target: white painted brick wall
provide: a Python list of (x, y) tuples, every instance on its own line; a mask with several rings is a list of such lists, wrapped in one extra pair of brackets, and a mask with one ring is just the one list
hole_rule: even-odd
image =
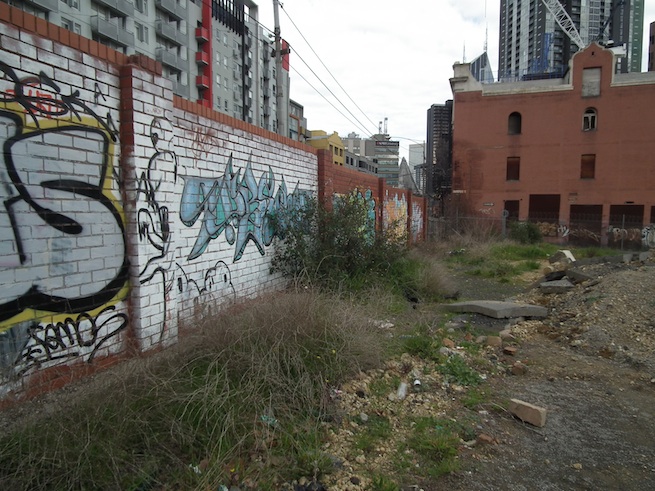
[[(91, 108), (100, 120), (90, 113), (81, 120), (68, 114), (50, 118), (38, 113), (36, 124), (29, 116), (17, 127), (11, 117), (24, 111), (19, 103), (0, 103), (0, 139), (3, 144), (20, 131), (27, 137), (8, 144), (18, 173), (8, 173), (6, 158), (0, 164), (0, 200), (11, 203), (12, 217), (5, 207), (0, 207), (0, 283), (11, 286), (0, 291), (0, 356), (10, 347), (2, 339), (11, 333), (21, 340), (23, 351), (0, 357), (6, 360), (16, 359), (15, 365), (0, 366), (0, 398), (16, 387), (8, 382), (8, 376), (26, 369), (23, 382), (38, 370), (120, 353), (129, 328), (143, 351), (176, 342), (179, 323), (189, 323), (205, 306), (217, 311), (222, 306), (282, 287), (281, 276), (269, 274), (272, 246), (266, 243), (264, 220), (283, 181), (288, 196), (297, 189), (314, 194), (317, 187), (317, 161), (313, 152), (301, 150), (174, 108), (170, 81), (139, 69), (134, 70), (133, 88), (134, 120), (130, 129), (134, 136), (134, 153), (121, 156), (121, 143), (92, 137), (110, 121), (118, 128), (120, 124), (120, 103), (127, 95), (120, 92), (118, 68), (98, 59), (0, 23), (0, 55), (20, 79), (45, 73), (61, 88), (59, 93), (46, 84), (31, 83), (24, 88), (43, 98), (44, 107), (61, 107), (60, 98), (79, 91), (79, 112), (84, 113), (83, 104)], [(38, 328), (31, 338), (28, 327), (55, 325), (67, 318), (76, 319), (84, 339), (90, 339), (94, 322), (103, 324), (95, 343), (85, 346), (67, 345), (55, 354), (42, 347)], [(126, 249), (129, 253), (130, 283), (118, 281), (110, 295), (102, 293), (121, 274)], [(201, 182), (211, 199), (204, 205), (198, 196), (185, 196), (185, 186)], [(45, 297), (24, 297), (19, 311), (14, 301), (25, 296), (34, 284)], [(203, 238), (202, 229), (218, 222), (224, 227), (213, 236)], [(15, 93), (8, 77), (0, 82), (1, 97)], [(82, 226), (76, 234), (55, 225), (61, 221)], [(62, 190), (42, 183), (62, 180)], [(52, 307), (50, 297), (69, 299)], [(181, 220), (199, 205), (198, 214)], [(197, 244), (202, 245), (194, 258), (191, 254)], [(124, 186), (121, 190), (115, 175), (120, 175)], [(227, 172), (232, 158), (232, 176)]]
[[(30, 82), (16, 85), (6, 76), (0, 84), (0, 98), (9, 102), (0, 104), (0, 139), (7, 150), (0, 158), (0, 200), (11, 205), (0, 207), (1, 242), (0, 247), (0, 312), (3, 316), (0, 325), (0, 394), (4, 395), (24, 384), (37, 371), (71, 363), (86, 362), (124, 349), (123, 334), (127, 325), (127, 275), (109, 291), (110, 282), (120, 277), (126, 239), (120, 230), (122, 202), (116, 182), (111, 182), (113, 174), (108, 166), (118, 166), (118, 147), (111, 156), (100, 139), (92, 137), (103, 127), (94, 115), (84, 110), (85, 105), (103, 119), (109, 113), (114, 121), (118, 121), (119, 97), (109, 95), (109, 85), (118, 87), (118, 71), (104, 63), (102, 70), (79, 63), (82, 54), (58, 46), (55, 54), (52, 42), (0, 23), (0, 56), (20, 81), (30, 78)], [(71, 325), (89, 345), (85, 346), (69, 339), (58, 326), (63, 323)], [(79, 90), (76, 116), (67, 111), (61, 96), (69, 96)], [(94, 87), (86, 78), (95, 79), (102, 73), (105, 97), (94, 98)], [(36, 99), (12, 102), (13, 95), (20, 91)], [(58, 222), (80, 225), (79, 231), (57, 227)], [(42, 72), (58, 85), (58, 92), (46, 80), (36, 81)], [(58, 342), (43, 346), (46, 329)], [(56, 109), (64, 114), (54, 116), (41, 112), (39, 108)], [(20, 384), (10, 383), (11, 377), (21, 373)], [(18, 348), (3, 340), (10, 338), (18, 340)], [(48, 183), (61, 181), (61, 190)], [(13, 135), (21, 135), (20, 140), (11, 140)], [(96, 333), (92, 322), (101, 327)], [(21, 119), (17, 126), (12, 117)], [(96, 194), (87, 195), (85, 189)]]

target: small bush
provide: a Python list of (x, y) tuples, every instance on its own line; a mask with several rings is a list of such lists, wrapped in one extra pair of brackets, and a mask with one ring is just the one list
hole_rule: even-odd
[(511, 239), (523, 244), (535, 244), (542, 241), (542, 235), (537, 225), (530, 222), (525, 222), (515, 221), (510, 223), (509, 235)]
[(391, 282), (401, 289), (406, 275), (404, 269), (412, 266), (406, 263), (406, 236), (397, 233), (398, 227), (391, 225), (384, 230), (376, 230), (375, 219), (368, 200), (356, 194), (342, 196), (336, 196), (330, 206), (323, 205), (314, 198), (308, 199), (303, 207), (274, 216), (272, 221), (278, 238), (272, 260), (272, 272), (278, 272), (297, 282), (324, 286), (332, 290), (359, 291), (381, 282)]

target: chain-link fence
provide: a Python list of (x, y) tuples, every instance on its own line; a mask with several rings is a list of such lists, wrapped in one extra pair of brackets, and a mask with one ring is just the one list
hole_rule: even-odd
[[(599, 247), (603, 246), (623, 250), (642, 250), (655, 247), (655, 224), (642, 225), (642, 216), (610, 216), (610, 224), (603, 228), (601, 215), (585, 214), (572, 215), (568, 224), (560, 223), (556, 216), (547, 215), (541, 216), (533, 216), (528, 221), (536, 225), (544, 240), (558, 244), (582, 247)], [(432, 216), (428, 221), (428, 239), (434, 241), (456, 240), (463, 237), (484, 239), (510, 237), (511, 222), (517, 220), (506, 217), (494, 217), (455, 215), (436, 218)]]

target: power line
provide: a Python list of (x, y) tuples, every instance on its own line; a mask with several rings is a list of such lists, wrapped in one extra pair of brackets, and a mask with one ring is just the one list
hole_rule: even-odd
[[(321, 83), (328, 91), (344, 108), (358, 123), (361, 129), (366, 127), (352, 112), (332, 91), (318, 75), (314, 71), (303, 58), (299, 55), (297, 51), (294, 50), (294, 53), (311, 72)], [(303, 78), (303, 80), (307, 80)]]
[(368, 120), (376, 129), (377, 127), (376, 125), (368, 116), (357, 104), (343, 87), (334, 76), (327, 66), (323, 62), (312, 46), (291, 18), (288, 13), (284, 8), (281, 3), (280, 6), (287, 17), (297, 31), (310, 49), (328, 73), (337, 84), (339, 87), (355, 106)]
[(361, 123), (359, 123), (359, 126), (351, 120), (342, 112), (317, 89), (313, 85), (294, 67), (292, 67), (295, 73), (329, 104), (351, 124), (366, 133), (366, 129), (361, 126)]

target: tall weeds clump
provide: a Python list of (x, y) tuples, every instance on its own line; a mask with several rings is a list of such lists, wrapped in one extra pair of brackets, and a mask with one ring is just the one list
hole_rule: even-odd
[(315, 199), (310, 199), (304, 207), (273, 217), (278, 239), (272, 261), (272, 271), (281, 273), (298, 284), (324, 287), (332, 291), (360, 291), (385, 284), (397, 293), (412, 297), (422, 296), (421, 291), (432, 297), (440, 290), (439, 281), (436, 277), (439, 272), (426, 256), (410, 255), (406, 235), (398, 232), (405, 228), (391, 223), (382, 230), (376, 229), (375, 218), (368, 202), (356, 194), (336, 196), (329, 207), (322, 205)]
[(85, 388), (86, 396), (76, 395), (74, 405), (49, 406), (0, 434), (0, 489), (22, 490), (99, 489), (217, 489), (220, 484), (230, 485), (249, 480), (253, 489), (279, 489), (284, 481), (302, 476), (317, 477), (331, 469), (332, 461), (321, 450), (323, 423), (335, 417), (331, 389), (358, 371), (381, 364), (383, 345), (373, 326), (342, 302), (312, 293), (286, 295), (250, 306), (246, 311), (198, 321), (202, 325), (188, 338), (166, 351), (135, 363), (98, 389)]

